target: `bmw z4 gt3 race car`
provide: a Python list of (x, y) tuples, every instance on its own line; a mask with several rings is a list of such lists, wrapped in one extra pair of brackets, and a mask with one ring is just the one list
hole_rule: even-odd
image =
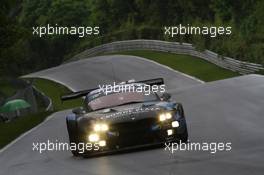
[[(170, 100), (170, 94), (166, 93), (160, 94), (151, 92), (151, 93), (147, 95), (142, 92), (112, 92), (107, 94), (103, 91), (95, 87), (94, 89), (86, 90), (65, 95), (60, 98), (63, 100), (68, 100), (85, 96), (84, 106), (79, 108), (73, 109), (72, 113), (66, 116), (66, 121), (70, 143), (78, 144), (81, 143), (90, 143), (95, 147), (93, 148), (81, 153), (78, 149), (74, 150), (71, 150), (74, 156), (82, 155), (83, 156), (88, 157), (92, 155), (113, 152), (146, 146), (161, 144), (167, 142), (187, 142), (188, 138), (188, 134), (183, 107), (180, 103), (172, 102)], [(158, 79), (153, 79), (135, 82), (122, 82), (130, 87), (151, 86), (164, 84), (163, 78), (156, 78)]]

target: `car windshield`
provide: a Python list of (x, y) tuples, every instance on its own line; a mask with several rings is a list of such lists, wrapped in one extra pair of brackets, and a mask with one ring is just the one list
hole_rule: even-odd
[(139, 92), (125, 92), (121, 93), (114, 93), (104, 96), (100, 96), (96, 98), (95, 98), (88, 103), (88, 105), (92, 110), (96, 110), (106, 108), (108, 108), (125, 104), (134, 103), (146, 102), (151, 101), (158, 100), (158, 99), (157, 95), (153, 93), (148, 95), (143, 94), (145, 93)]

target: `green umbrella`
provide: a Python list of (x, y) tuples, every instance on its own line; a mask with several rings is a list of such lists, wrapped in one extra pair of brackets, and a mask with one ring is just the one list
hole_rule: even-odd
[(22, 99), (14, 99), (16, 100), (12, 100), (7, 102), (0, 108), (0, 112), (4, 112), (3, 113), (7, 112), (18, 111), (20, 109), (27, 108), (31, 106), (29, 103)]

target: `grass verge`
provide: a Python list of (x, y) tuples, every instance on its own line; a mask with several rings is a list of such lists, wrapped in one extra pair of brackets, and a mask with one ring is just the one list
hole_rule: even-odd
[(0, 148), (2, 148), (9, 143), (18, 137), (18, 136), (34, 127), (38, 124), (42, 122), (47, 116), (51, 114), (51, 112), (41, 112), (39, 113), (33, 114), (21, 117), (14, 120), (10, 122), (6, 123), (0, 123)]
[(170, 67), (174, 69), (184, 73), (195, 77), (206, 82), (207, 82), (224, 79), (238, 76), (241, 74), (220, 67), (200, 58), (195, 57), (187, 55), (183, 55), (171, 53), (154, 51), (138, 50), (134, 51), (115, 52), (114, 54), (132, 55), (146, 58), (155, 61), (159, 63)]
[(56, 111), (72, 108), (80, 106), (82, 103), (82, 99), (79, 98), (77, 99), (61, 102), (60, 98), (62, 94), (66, 94), (71, 92), (69, 89), (62, 85), (52, 81), (44, 79), (35, 79), (32, 81), (34, 81), (33, 83), (36, 87), (39, 90), (43, 92), (43, 93), (51, 98), (53, 103), (54, 109)]
[[(44, 112), (42, 111), (35, 114), (30, 114), (26, 116), (22, 116), (11, 121), (12, 122), (4, 123), (0, 123), (0, 149), (2, 148), (13, 140), (20, 136), (20, 135), (34, 127), (39, 124), (45, 120), (45, 118), (51, 114), (53, 112)], [(33, 83), (36, 87), (38, 89), (44, 93), (52, 99), (54, 107), (54, 112), (79, 106), (82, 104), (82, 99), (79, 99), (67, 101), (62, 103), (60, 99), (60, 95), (71, 92), (70, 90), (63, 86), (57, 83), (48, 80), (42, 79), (34, 79)]]

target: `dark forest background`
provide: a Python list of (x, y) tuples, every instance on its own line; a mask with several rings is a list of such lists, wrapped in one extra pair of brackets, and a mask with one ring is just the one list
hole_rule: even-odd
[[(0, 13), (0, 76), (13, 77), (57, 65), (68, 59), (78, 52), (93, 46), (112, 41), (141, 38), (144, 39), (154, 39), (167, 40), (192, 43), (200, 50), (207, 49), (212, 50), (220, 54), (242, 60), (264, 64), (264, 0), (258, 0), (169, 0), (22, 0), (1, 0)], [(195, 26), (232, 26), (232, 35), (213, 38), (206, 36), (191, 35), (180, 36), (173, 38), (164, 38), (163, 26), (175, 26), (181, 23), (185, 25), (189, 24)], [(48, 24), (57, 24), (61, 26), (100, 26), (100, 36), (80, 38), (76, 36), (57, 35), (40, 38), (32, 35), (32, 27), (46, 25)]]

